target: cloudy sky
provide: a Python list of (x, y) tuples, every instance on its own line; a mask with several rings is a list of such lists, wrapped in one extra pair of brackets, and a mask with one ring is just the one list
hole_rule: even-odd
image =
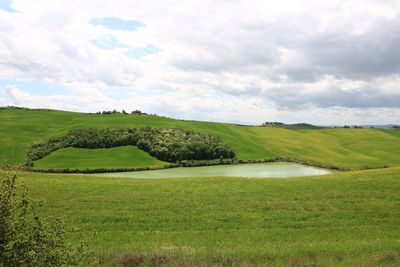
[(178, 118), (258, 124), (265, 121), (304, 122), (319, 124), (369, 124), (400, 123), (400, 1), (336, 0), (323, 1), (209, 0), (190, 1), (148, 0), (143, 1), (129, 0), (0, 0), (0, 106), (10, 105), (52, 108), (88, 112), (113, 109), (138, 110)]

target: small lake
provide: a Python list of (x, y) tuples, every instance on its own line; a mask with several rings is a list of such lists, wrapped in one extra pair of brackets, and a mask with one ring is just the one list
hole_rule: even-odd
[(195, 167), (184, 167), (156, 170), (112, 173), (104, 173), (99, 175), (105, 176), (118, 177), (123, 177), (143, 179), (161, 179), (168, 178), (211, 177), (223, 176), (232, 177), (266, 178), (282, 178), (304, 176), (322, 175), (331, 173), (330, 171), (323, 169), (292, 163), (259, 163), (255, 164), (222, 165), (213, 166)]

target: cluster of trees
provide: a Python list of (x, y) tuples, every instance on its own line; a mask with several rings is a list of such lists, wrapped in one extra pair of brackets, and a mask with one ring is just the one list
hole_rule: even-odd
[(171, 162), (178, 162), (184, 160), (205, 160), (235, 158), (234, 150), (226, 144), (218, 137), (208, 134), (201, 134), (196, 132), (167, 128), (161, 128), (141, 127), (139, 128), (97, 129), (98, 128), (75, 129), (71, 131), (64, 136), (50, 139), (45, 143), (35, 144), (31, 146), (28, 152), (28, 165), (31, 165), (33, 161), (44, 157), (48, 155), (52, 152), (61, 148), (71, 147), (82, 148), (107, 148), (130, 145), (134, 145), (160, 160)]
[(10, 105), (8, 106), (0, 107), (0, 109), (20, 109), (27, 110), (29, 109), (25, 107), (11, 106)]
[[(109, 111), (100, 111), (95, 113), (98, 115), (102, 115), (119, 114), (125, 114), (125, 115), (129, 114), (127, 111), (123, 110), (121, 112), (114, 109), (115, 110)], [(139, 110), (133, 110), (135, 111), (131, 111), (130, 114), (140, 115), (147, 115), (147, 113), (142, 112)]]
[(265, 122), (260, 126), (269, 127), (285, 127), (286, 125), (284, 123), (280, 122)]
[(313, 124), (303, 123), (287, 124), (280, 122), (264, 122), (264, 123), (260, 125), (263, 127), (268, 127), (283, 128), (295, 130), (310, 129), (323, 129), (324, 127), (312, 125)]
[(33, 108), (33, 109), (27, 107), (19, 106), (7, 105), (9, 106), (6, 106), (0, 107), (0, 109), (10, 109), (25, 110), (39, 110), (48, 111), (51, 109), (37, 109)]
[(352, 126), (345, 125), (342, 127), (347, 129), (350, 128), (359, 129), (363, 129), (363, 127), (361, 126), (356, 125)]

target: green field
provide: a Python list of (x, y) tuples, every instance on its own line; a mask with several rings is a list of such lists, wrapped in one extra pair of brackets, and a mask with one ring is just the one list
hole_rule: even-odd
[(27, 148), (34, 142), (45, 142), (48, 138), (64, 135), (68, 130), (76, 128), (93, 127), (109, 128), (122, 127), (148, 126), (159, 127), (172, 127), (213, 134), (221, 137), (228, 144), (234, 148), (239, 159), (252, 160), (272, 159), (279, 157), (287, 157), (347, 169), (358, 169), (388, 166), (400, 166), (400, 136), (399, 131), (393, 130), (369, 129), (348, 129), (296, 130), (268, 127), (241, 126), (233, 124), (177, 120), (151, 115), (125, 115), (121, 114), (105, 115), (100, 115), (49, 110), (0, 109), (0, 166), (9, 165), (13, 166), (25, 164)]
[(239, 132), (243, 131), (256, 142), (276, 155), (282, 155), (291, 158), (297, 158), (313, 162), (325, 164), (342, 168), (354, 169), (367, 168), (376, 168), (384, 166), (400, 166), (400, 131), (392, 130), (366, 129), (343, 129), (303, 130), (289, 130), (277, 128), (259, 127), (249, 127), (246, 129), (238, 129)]
[(100, 115), (68, 112), (62, 111), (6, 109), (0, 109), (0, 138), (2, 145), (0, 148), (0, 164), (13, 166), (26, 163), (26, 152), (30, 145), (35, 142), (43, 142), (52, 137), (62, 136), (67, 133), (69, 129), (91, 127), (110, 128), (144, 126), (161, 127), (173, 127), (183, 129), (187, 129), (204, 133), (209, 133), (217, 135), (223, 138), (225, 142), (234, 147), (239, 157), (243, 159), (261, 159), (272, 157), (264, 148), (255, 144), (251, 141), (241, 137), (241, 134), (230, 128), (231, 124), (174, 120), (162, 117), (150, 115), (146, 116), (142, 115), (124, 115), (120, 114), (106, 115)]
[[(145, 126), (186, 129), (219, 136), (228, 144), (234, 148), (239, 159), (250, 160), (274, 159), (283, 157), (346, 169), (378, 168), (386, 166), (391, 168), (333, 173), (329, 175), (311, 177), (270, 179), (254, 179), (219, 177), (204, 177), (146, 180), (77, 174), (53, 174), (18, 172), (19, 177), (29, 186), (33, 198), (45, 201), (38, 211), (41, 216), (63, 216), (75, 226), (79, 227), (103, 266), (119, 265), (123, 254), (140, 260), (143, 254), (147, 265), (163, 262), (171, 266), (350, 266), (400, 266), (400, 131), (376, 129), (292, 129), (269, 127), (241, 126), (234, 124), (177, 120), (150, 115), (100, 115), (47, 110), (0, 109), (0, 166), (25, 165), (27, 150), (31, 144), (66, 134), (70, 129), (90, 127), (108, 128)], [(151, 157), (135, 147), (128, 146), (108, 149), (83, 149), (69, 148), (58, 150), (34, 163), (34, 168), (66, 168), (75, 169), (157, 167), (167, 164)], [(69, 241), (77, 244), (82, 237), (74, 234)]]
[[(137, 255), (142, 254), (150, 259), (164, 254), (169, 265), (227, 266), (231, 265), (266, 266), (400, 266), (400, 168), (359, 171), (312, 177), (281, 179), (207, 178), (150, 180), (98, 177), (91, 175), (74, 175), (23, 173), (18, 174), (28, 186), (36, 199), (45, 199), (45, 204), (38, 210), (41, 215), (63, 215), (75, 225), (84, 230), (85, 235), (90, 238), (90, 246), (98, 255), (102, 255), (104, 266), (118, 261), (118, 256), (124, 253)], [(97, 235), (92, 236), (93, 229)]]
[(145, 152), (133, 146), (126, 146), (124, 147), (120, 147), (104, 149), (93, 149), (71, 148), (60, 149), (41, 159), (35, 162), (33, 168), (38, 169), (98, 169), (105, 168), (109, 169), (116, 168), (129, 168), (162, 167), (166, 165), (167, 163), (155, 159)]

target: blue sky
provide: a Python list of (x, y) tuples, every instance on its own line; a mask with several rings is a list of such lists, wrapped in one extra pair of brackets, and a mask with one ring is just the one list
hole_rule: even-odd
[(90, 40), (93, 44), (102, 49), (111, 49), (122, 48), (126, 48), (129, 47), (121, 43), (120, 42), (115, 36), (111, 35), (107, 35), (100, 38), (92, 40)]
[(149, 55), (160, 52), (161, 50), (155, 46), (151, 44), (148, 44), (142, 47), (129, 47), (129, 46), (125, 44), (120, 42), (116, 36), (110, 35), (106, 35), (96, 39), (90, 40), (90, 42), (99, 48), (112, 50), (113, 49), (123, 49), (124, 52), (127, 57), (135, 59), (141, 59), (148, 55)]
[(317, 124), (373, 124), (400, 123), (400, 57), (398, 50), (400, 39), (400, 1), (370, 0), (331, 0), (329, 4), (311, 0), (300, 1), (292, 0), (270, 1), (257, 0), (217, 1), (139, 0), (131, 1), (123, 0), (105, 1), (100, 5), (97, 1), (87, 0), (76, 1), (42, 0), (39, 5), (33, 0), (0, 1), (0, 106), (17, 105), (91, 112), (108, 109), (141, 110), (145, 112), (180, 118), (259, 124), (265, 121), (306, 122)]
[(15, 87), (38, 96), (59, 95), (70, 95), (72, 94), (71, 90), (64, 85), (56, 83), (46, 83), (34, 80), (12, 80), (2, 79), (0, 82), (0, 87)]
[(152, 45), (148, 44), (147, 46), (141, 47), (131, 49), (126, 52), (126, 55), (130, 58), (140, 59), (148, 55), (160, 52), (160, 49)]
[(136, 20), (131, 19), (127, 20), (119, 18), (113, 17), (105, 17), (101, 18), (94, 18), (90, 20), (90, 23), (97, 26), (98, 25), (111, 29), (116, 30), (131, 31), (135, 31), (139, 29), (140, 27), (144, 27), (145, 25), (143, 22)]
[(0, 9), (1, 9), (8, 12), (12, 13), (16, 12), (11, 6), (11, 4), (12, 0), (0, 0)]

